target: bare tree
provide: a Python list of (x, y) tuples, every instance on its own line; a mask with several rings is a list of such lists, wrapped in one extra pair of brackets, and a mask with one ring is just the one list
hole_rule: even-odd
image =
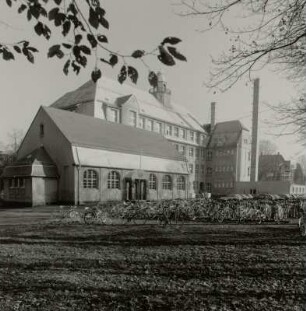
[(277, 145), (272, 142), (269, 140), (261, 140), (259, 143), (259, 154), (266, 155), (271, 155), (276, 154), (278, 150)]
[(8, 143), (6, 147), (7, 151), (12, 155), (15, 155), (17, 152), (22, 141), (24, 137), (24, 133), (22, 130), (18, 129), (14, 129), (7, 134), (8, 138)]
[(207, 20), (207, 27), (203, 30), (209, 30), (213, 28), (219, 28), (229, 35), (232, 45), (229, 51), (224, 51), (217, 59), (213, 59), (214, 69), (211, 73), (208, 86), (218, 88), (223, 91), (226, 90), (236, 83), (240, 78), (247, 74), (252, 78), (252, 73), (257, 71), (268, 64), (274, 64), (283, 71), (285, 70), (288, 76), (292, 77), (305, 77), (306, 63), (306, 35), (305, 8), (306, 0), (260, 0), (256, 1), (250, 0), (222, 0), (218, 1), (208, 0), (180, 0), (180, 6), (186, 9), (179, 14), (183, 16), (205, 16)]

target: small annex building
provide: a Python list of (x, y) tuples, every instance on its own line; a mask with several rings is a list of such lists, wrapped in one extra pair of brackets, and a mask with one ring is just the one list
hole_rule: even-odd
[[(188, 170), (186, 162), (171, 143), (159, 134), (77, 113), (49, 107), (41, 107), (35, 117), (18, 151), (17, 162), (8, 167), (3, 173), (5, 202), (25, 202), (35, 205), (57, 202), (70, 202), (76, 204), (91, 202), (121, 200), (149, 200), (179, 198), (188, 198)], [(24, 165), (29, 165), (26, 170)]]
[(4, 200), (13, 204), (38, 205), (50, 204), (58, 201), (58, 175), (57, 168), (43, 147), (39, 147), (26, 156), (16, 162), (5, 167), (2, 176), (4, 192)]

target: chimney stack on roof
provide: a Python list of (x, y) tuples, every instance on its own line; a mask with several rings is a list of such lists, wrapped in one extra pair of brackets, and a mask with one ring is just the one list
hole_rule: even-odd
[(171, 90), (167, 88), (167, 83), (164, 75), (162, 72), (158, 72), (157, 75), (157, 86), (150, 90), (150, 93), (154, 95), (158, 101), (162, 103), (165, 107), (170, 108), (172, 108), (171, 103)]
[(216, 106), (216, 103), (215, 102), (211, 102), (211, 132), (214, 129), (215, 123)]

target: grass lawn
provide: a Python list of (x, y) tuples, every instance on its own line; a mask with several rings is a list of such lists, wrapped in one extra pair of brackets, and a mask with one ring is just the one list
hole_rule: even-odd
[(112, 226), (73, 224), (47, 224), (41, 221), (41, 224), (6, 225), (0, 226), (0, 311), (21, 310), (89, 310), (189, 310), (239, 310), (243, 311), (252, 310), (269, 311), (286, 310), (291, 311), (306, 310), (306, 297), (305, 293), (306, 277), (306, 240), (299, 236), (297, 225), (187, 225), (179, 229), (174, 227), (162, 228), (156, 225)]

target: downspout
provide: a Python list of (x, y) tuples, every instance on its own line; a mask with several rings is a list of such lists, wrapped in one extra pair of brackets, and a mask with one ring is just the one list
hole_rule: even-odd
[(75, 148), (77, 159), (78, 164), (77, 165), (77, 169), (78, 173), (77, 176), (77, 205), (81, 204), (80, 203), (80, 170), (81, 166), (79, 158), (77, 146), (74, 146)]

